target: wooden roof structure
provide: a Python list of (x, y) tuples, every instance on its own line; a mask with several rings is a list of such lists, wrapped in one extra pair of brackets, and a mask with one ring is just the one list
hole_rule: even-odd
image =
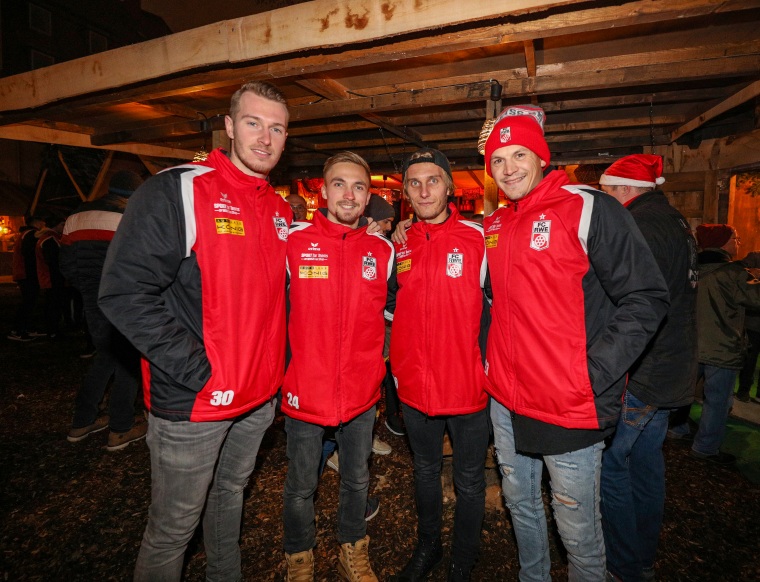
[(622, 1), (474, 0), (317, 0), (209, 25), (0, 80), (0, 138), (103, 148), (165, 158), (191, 158), (196, 150), (212, 145), (212, 133), (223, 129), (231, 95), (245, 80), (267, 80), (282, 89), (288, 98), (291, 116), (286, 153), (277, 170), (283, 177), (318, 176), (326, 156), (348, 148), (364, 156), (376, 173), (397, 175), (403, 155), (424, 144), (439, 148), (449, 156), (455, 170), (467, 173), (482, 187), (482, 158), (475, 149), (484, 120), (508, 104), (535, 103), (547, 111), (546, 133), (555, 163), (606, 163), (649, 146), (748, 132), (758, 127), (760, 85), (760, 0), (634, 0)]

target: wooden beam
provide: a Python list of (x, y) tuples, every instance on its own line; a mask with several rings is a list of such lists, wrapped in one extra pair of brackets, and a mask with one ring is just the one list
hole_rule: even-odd
[(114, 153), (112, 149), (108, 153), (106, 158), (101, 166), (97, 177), (87, 197), (87, 200), (90, 201), (94, 200), (96, 194), (100, 189), (104, 181), (111, 164)]
[(87, 199), (83, 192), (77, 183), (73, 175), (60, 150), (59, 149), (57, 153), (60, 161), (66, 173), (78, 194), (82, 201), (86, 201)]
[(672, 132), (670, 136), (671, 143), (676, 141), (680, 137), (685, 134), (696, 129), (708, 121), (760, 95), (760, 80), (757, 80), (746, 87), (720, 103), (712, 107)]
[[(537, 71), (535, 51), (534, 40), (525, 40), (523, 43), (526, 65), (527, 74), (529, 78), (533, 78), (537, 76)], [(531, 102), (534, 106), (538, 104), (538, 99), (537, 95), (531, 95)]]
[[(287, 46), (273, 45), (282, 35), (278, 25), (295, 11), (304, 11), (301, 5), (212, 25), (53, 66), (33, 72), (0, 79), (0, 111), (26, 110), (78, 95), (93, 93), (87, 100), (88, 104), (130, 102), (143, 97), (152, 99), (206, 90), (210, 88), (238, 84), (250, 79), (276, 79), (297, 70), (302, 74), (312, 74), (336, 68), (335, 54), (319, 52), (263, 62), (246, 67), (225, 67), (219, 55), (224, 49), (224, 39), (234, 36), (253, 47), (264, 46), (260, 55), (286, 55)], [(536, 38), (558, 36), (609, 28), (687, 18), (721, 12), (751, 9), (749, 4), (717, 0), (670, 0), (666, 2), (636, 0), (619, 5), (601, 6), (587, 2), (578, 9), (574, 6), (529, 18), (511, 19), (507, 23), (477, 27), (468, 26), (451, 33), (431, 25), (429, 30), (436, 30), (435, 36), (347, 48), (341, 54), (341, 60), (360, 66), (385, 61), (450, 51), (455, 48), (472, 48)], [(456, 0), (430, 3), (430, 10), (439, 12), (445, 20)], [(78, 78), (82, 81), (60, 93), (58, 83), (50, 83), (51, 78)], [(310, 14), (328, 13), (325, 9), (338, 3), (321, 0), (309, 4)], [(175, 73), (216, 66), (216, 70), (179, 77)], [(131, 74), (127, 77), (111, 74), (122, 62)], [(422, 14), (415, 13), (407, 22), (407, 29), (396, 32), (403, 35)], [(240, 33), (243, 25), (255, 38), (246, 37)], [(310, 47), (302, 42), (296, 49), (306, 52)], [(26, 120), (12, 117), (4, 123), (13, 123)], [(248, 60), (255, 63), (257, 56), (248, 52)], [(291, 37), (301, 43), (300, 30)], [(147, 82), (154, 86), (151, 93), (143, 85)], [(45, 94), (39, 94), (37, 88), (46, 85)], [(454, 12), (459, 15), (469, 5)], [(405, 18), (394, 18), (396, 25)], [(268, 19), (277, 12), (273, 23)], [(146, 63), (151, 63), (150, 69), (142, 67)], [(162, 76), (176, 76), (160, 81)], [(429, 4), (415, 3), (427, 8)], [(453, 20), (440, 25), (454, 24)], [(480, 12), (474, 18), (483, 18)], [(501, 12), (503, 18), (510, 12)], [(500, 13), (495, 7), (492, 14)]]
[(40, 195), (48, 173), (48, 169), (49, 168), (45, 167), (42, 172), (37, 184), (34, 197), (30, 206), (29, 213), (30, 215), (34, 215), (39, 199)]
[[(334, 101), (343, 101), (351, 99), (353, 96), (343, 85), (332, 79), (327, 78), (315, 79), (310, 79), (297, 80), (298, 84), (322, 97)], [(424, 143), (420, 136), (413, 131), (400, 128), (372, 113), (362, 113), (361, 117), (395, 135), (420, 147), (424, 147)]]
[(91, 143), (89, 135), (25, 125), (0, 126), (0, 139), (18, 140), (99, 149), (110, 149), (118, 151), (162, 158), (193, 159), (194, 152), (186, 150), (143, 144), (122, 144), (110, 146), (106, 148), (95, 146)]
[[(553, 7), (580, 3), (586, 0), (512, 0), (507, 11), (502, 3), (494, 2), (463, 3), (458, 0), (439, 0), (434, 3), (379, 3), (359, 4), (338, 0), (315, 0), (307, 6), (295, 5), (209, 25), (129, 46), (69, 61), (0, 80), (1, 111), (6, 111), (36, 107), (58, 100), (141, 82), (204, 67), (240, 63), (313, 49), (369, 42), (392, 36), (486, 20), (544, 11)], [(67, 84), (58, 83), (57, 79), (67, 79)]]
[(477, 173), (472, 170), (466, 170), (468, 174), (475, 182), (480, 188), (484, 188), (484, 185)]

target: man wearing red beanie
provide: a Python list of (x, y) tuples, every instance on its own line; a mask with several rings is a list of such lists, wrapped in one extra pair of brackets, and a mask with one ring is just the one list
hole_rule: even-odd
[(628, 382), (622, 401), (623, 409), (614, 435), (603, 454), (601, 478), (601, 505), (608, 571), (618, 580), (654, 580), (654, 565), (665, 500), (665, 471), (662, 447), (667, 432), (670, 410), (692, 403), (697, 371), (697, 335), (696, 312), (697, 282), (697, 246), (689, 224), (656, 187), (664, 182), (662, 175), (662, 158), (656, 155), (637, 154), (624, 157), (612, 164), (599, 179), (601, 189), (624, 205), (631, 214), (651, 249), (669, 289), (670, 303), (667, 316), (642, 355), (628, 372)]
[(509, 107), (496, 122), (485, 144), (485, 166), (509, 202), (484, 220), (486, 246), (493, 296), (492, 321), (488, 339), (486, 370), (488, 376), (495, 445), (502, 474), (503, 493), (512, 516), (520, 562), (520, 580), (550, 581), (550, 559), (546, 519), (540, 483), (544, 463), (550, 473), (555, 521), (568, 554), (568, 576), (571, 581), (600, 582), (606, 579), (605, 552), (599, 511), (601, 458), (605, 438), (613, 434), (620, 412), (626, 373), (643, 351), (668, 309), (668, 290), (650, 250), (629, 213), (613, 199), (584, 185), (571, 185), (564, 171), (543, 172), (550, 162), (550, 152), (543, 135), (544, 112), (536, 106)]

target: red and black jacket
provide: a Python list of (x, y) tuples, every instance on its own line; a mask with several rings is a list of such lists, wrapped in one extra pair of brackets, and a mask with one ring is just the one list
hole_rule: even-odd
[(313, 222), (295, 222), (290, 233), (287, 251), (290, 310), (288, 324), (288, 335), (292, 354), (282, 390), (282, 411), (290, 417), (325, 426), (336, 426), (349, 421), (372, 407), (380, 399), (380, 385), (385, 373), (383, 354), (384, 330), (384, 317), (388, 296), (388, 283), (393, 274), (394, 251), (391, 243), (380, 234), (369, 235), (364, 226), (354, 229), (331, 222), (322, 211), (315, 213)]
[(492, 320), (488, 341), (486, 370), (490, 395), (514, 413), (547, 423), (573, 429), (601, 429), (616, 425), (626, 374), (656, 331), (668, 307), (668, 289), (649, 248), (627, 210), (610, 196), (585, 186), (571, 186), (564, 171), (552, 171), (521, 201), (499, 209), (484, 220), (485, 238), (493, 297)]
[(390, 360), (400, 401), (430, 416), (470, 414), (484, 409), (487, 403), (486, 382), (478, 340), (480, 330), (485, 279), (487, 270), (482, 226), (464, 219), (451, 204), (448, 219), (441, 224), (429, 224), (423, 221), (416, 222), (406, 231), (407, 243), (396, 246), (397, 266), (397, 287), (391, 339)]
[(164, 171), (145, 182), (131, 197), (108, 252), (102, 278), (99, 305), (110, 320), (144, 356), (143, 369), (145, 402), (153, 414), (171, 420), (212, 421), (235, 417), (273, 398), (283, 379), (285, 337), (285, 250), (292, 211), (266, 180), (244, 174), (235, 167), (222, 150), (214, 150), (205, 162), (184, 165)]

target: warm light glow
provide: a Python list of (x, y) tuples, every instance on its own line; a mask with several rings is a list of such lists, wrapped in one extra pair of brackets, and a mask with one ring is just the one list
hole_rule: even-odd
[(193, 160), (195, 162), (205, 161), (208, 158), (209, 154), (205, 149), (206, 148), (201, 148), (200, 150), (195, 153)]

